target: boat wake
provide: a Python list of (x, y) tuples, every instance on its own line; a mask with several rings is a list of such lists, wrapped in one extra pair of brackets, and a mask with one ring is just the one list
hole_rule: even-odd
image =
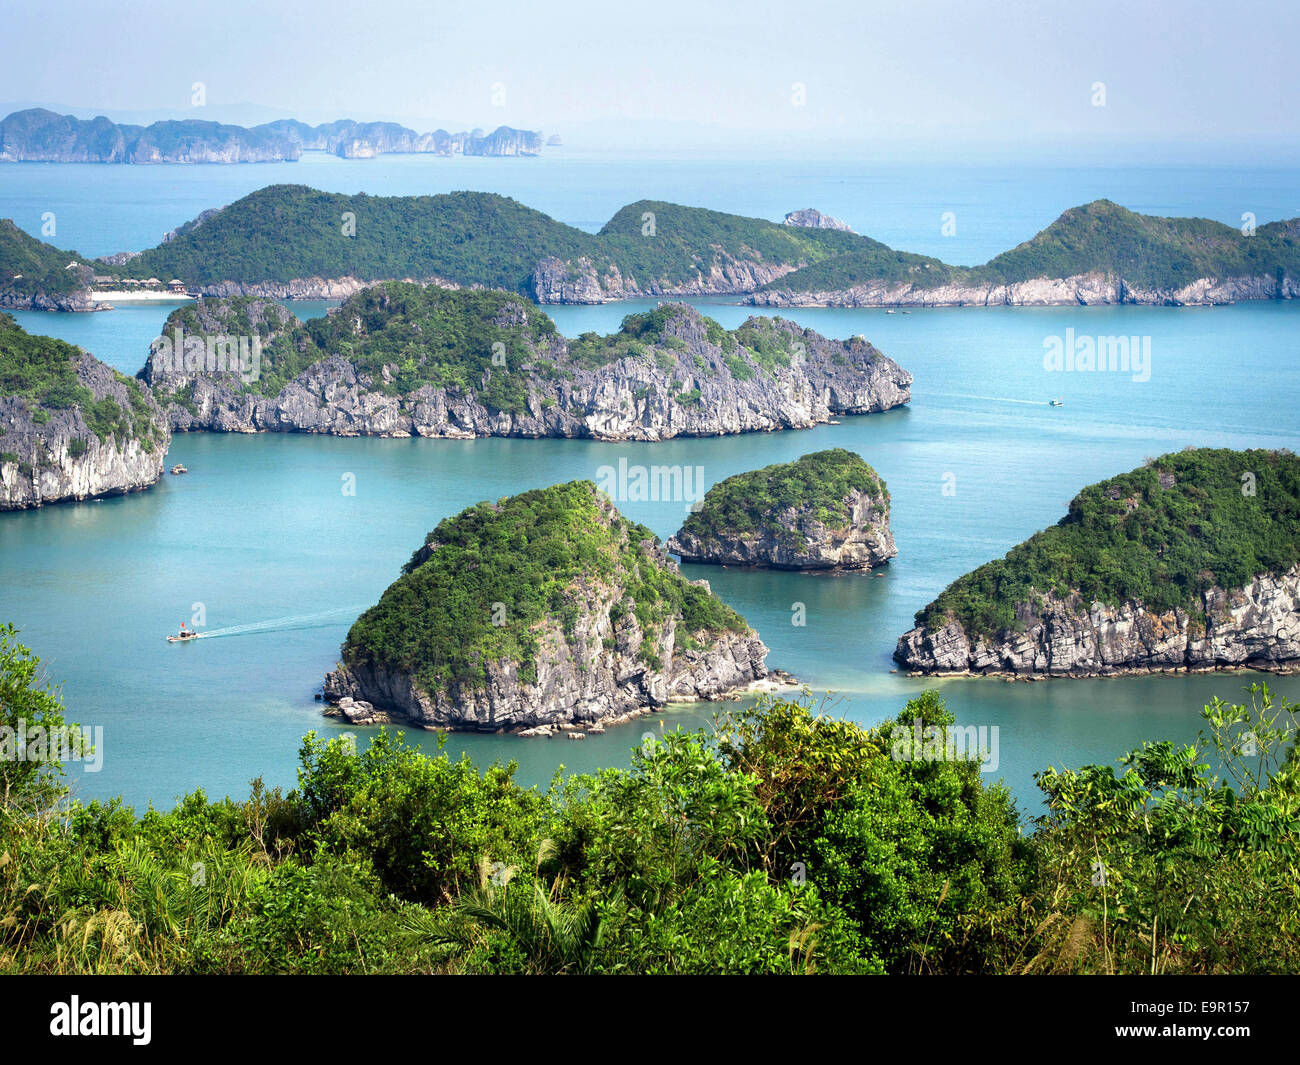
[(199, 632), (194, 639), (206, 639), (260, 634), (295, 629), (304, 629), (322, 627), (337, 623), (337, 617), (348, 614), (356, 615), (364, 610), (365, 606), (339, 608), (327, 611), (266, 620)]

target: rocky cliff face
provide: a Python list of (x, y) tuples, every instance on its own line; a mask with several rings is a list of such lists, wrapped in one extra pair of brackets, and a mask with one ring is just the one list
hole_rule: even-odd
[(768, 650), (755, 635), (725, 634), (706, 649), (677, 650), (673, 624), (653, 639), (654, 654), (669, 665), (654, 670), (639, 655), (643, 639), (631, 614), (614, 624), (608, 617), (610, 602), (595, 595), (572, 637), (565, 637), (556, 624), (547, 627), (533, 682), (521, 679), (518, 662), (489, 663), (482, 684), (457, 684), (431, 693), (422, 689), (410, 675), (365, 665), (339, 668), (325, 677), (324, 694), (346, 720), (359, 725), (395, 717), (427, 728), (494, 732), (508, 729), (530, 735), (549, 735), (562, 728), (620, 724), (674, 701), (710, 701), (760, 687), (770, 674), (764, 662)]
[(0, 310), (30, 310), (76, 312), (88, 312), (107, 309), (104, 305), (95, 303), (91, 296), (91, 290), (87, 287), (63, 293), (45, 292), (18, 292), (11, 290), (0, 289)]
[(825, 524), (808, 505), (786, 507), (769, 514), (755, 530), (700, 536), (686, 526), (667, 542), (667, 548), (686, 562), (765, 567), (796, 570), (863, 570), (881, 565), (898, 554), (889, 524), (888, 500), (855, 489), (844, 500), (848, 521)]
[[(28, 402), (11, 395), (0, 399), (0, 510), (23, 509), (58, 502), (121, 494), (147, 488), (160, 478), (170, 436), (163, 412), (146, 396), (145, 401), (150, 411), (154, 438), (148, 442), (139, 436), (123, 441), (116, 432), (102, 440), (89, 428), (80, 407), (50, 411), (43, 423)], [(124, 409), (131, 409), (128, 389), (110, 368), (83, 352), (77, 365), (77, 379), (93, 393), (97, 401), (111, 396)]]
[(798, 268), (798, 264), (767, 264), (741, 260), (721, 252), (717, 252), (706, 270), (699, 270), (693, 278), (685, 281), (669, 281), (652, 278), (638, 278), (623, 274), (615, 263), (599, 266), (588, 257), (566, 262), (551, 256), (538, 263), (529, 281), (529, 294), (540, 304), (596, 304), (615, 300), (658, 297), (744, 294), (750, 292)]
[(744, 302), (754, 306), (781, 307), (886, 307), (1023, 306), (1132, 304), (1182, 306), (1213, 305), (1241, 300), (1298, 298), (1300, 290), (1292, 279), (1286, 277), (1280, 282), (1271, 277), (1203, 278), (1179, 288), (1159, 289), (1135, 287), (1112, 275), (1093, 273), (1058, 279), (1045, 278), (1000, 285), (949, 284), (927, 287), (906, 283), (868, 280), (844, 289), (819, 291), (797, 291), (776, 287), (752, 293)]
[[(378, 375), (363, 372), (338, 353), (313, 364), (274, 396), (258, 394), (230, 375), (164, 370), (151, 354), (142, 376), (166, 403), (174, 431), (299, 431), (348, 436), (412, 436), (466, 438), (482, 436), (565, 437), (639, 441), (811, 427), (839, 414), (867, 414), (908, 403), (912, 376), (865, 341), (837, 342), (778, 319), (772, 326), (795, 352), (786, 365), (748, 367), (749, 378), (734, 376), (725, 351), (711, 336), (703, 318), (691, 307), (675, 306), (662, 344), (646, 355), (625, 358), (594, 369), (569, 358), (570, 341), (556, 336), (553, 345), (536, 351), (536, 360), (506, 372), (528, 374), (528, 399), (522, 410), (499, 410), (482, 402), (475, 391), (425, 386), (403, 395), (388, 387), (398, 368), (386, 366)], [(520, 301), (517, 314), (537, 313)], [(220, 301), (204, 301), (213, 311), (219, 315)]]
[(900, 638), (894, 656), (907, 670), (928, 674), (1004, 674), (1034, 678), (1052, 676), (1103, 676), (1136, 673), (1250, 668), (1285, 672), (1300, 667), (1300, 567), (1282, 574), (1257, 576), (1246, 587), (1230, 590), (1212, 587), (1202, 596), (1203, 622), (1180, 609), (1154, 614), (1133, 599), (1116, 606), (1049, 595), (1016, 606), (1017, 627), (988, 637), (968, 634), (959, 622), (951, 621), (938, 629), (915, 628)]

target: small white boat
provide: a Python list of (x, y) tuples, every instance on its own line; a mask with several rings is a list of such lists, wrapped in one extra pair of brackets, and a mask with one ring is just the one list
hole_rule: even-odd
[(192, 629), (187, 629), (182, 622), (179, 634), (169, 635), (166, 638), (168, 642), (187, 642), (198, 638), (200, 634)]
[(1059, 407), (1064, 405), (1063, 398), (1058, 398), (1050, 401), (1050, 405), (1054, 407)]

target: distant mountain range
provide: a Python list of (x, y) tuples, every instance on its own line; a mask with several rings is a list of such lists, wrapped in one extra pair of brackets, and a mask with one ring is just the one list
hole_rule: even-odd
[(39, 108), (13, 112), (0, 122), (0, 162), (120, 163), (131, 164), (284, 162), (297, 160), (305, 150), (320, 150), (355, 160), (387, 153), (425, 153), (438, 155), (501, 156), (537, 155), (547, 142), (540, 132), (502, 126), (490, 133), (479, 130), (451, 133), (441, 129), (422, 134), (396, 123), (341, 120), (314, 127), (288, 118), (249, 127), (200, 120), (160, 121), (146, 126), (115, 123), (104, 117), (85, 120)]
[[(218, 296), (246, 295), (274, 299), (344, 299), (375, 281), (408, 280), (454, 287), (506, 289), (545, 303), (593, 303), (630, 298), (728, 295), (762, 306), (914, 306), (1122, 304), (1204, 305), (1251, 299), (1288, 299), (1300, 297), (1300, 219), (1271, 222), (1247, 233), (1212, 220), (1149, 217), (1104, 200), (1069, 209), (1032, 239), (978, 267), (953, 266), (931, 257), (895, 250), (868, 237), (823, 225), (782, 223), (650, 200), (628, 204), (595, 234), (571, 227), (505, 196), (476, 192), (407, 197), (353, 196), (292, 185), (269, 186), (182, 225), (154, 248), (88, 260), (39, 241), (11, 225), (0, 224), (0, 307), (87, 310), (91, 281), (104, 288), (126, 279), (179, 280), (190, 293)], [(800, 213), (814, 223), (827, 217), (808, 211)], [(350, 214), (357, 226), (339, 225)]]

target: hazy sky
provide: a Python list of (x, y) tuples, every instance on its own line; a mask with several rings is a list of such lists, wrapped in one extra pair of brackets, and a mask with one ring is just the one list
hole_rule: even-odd
[[(1300, 67), (1294, 56), (1300, 13), (1295, 0), (1216, 2), (957, 0), (714, 3), (702, 0), (641, 3), (387, 0), (290, 2), (143, 0), (75, 4), (54, 0), (4, 0), (0, 100), (143, 118), (176, 114), (254, 122), (275, 116), (389, 118), (426, 128), (515, 124), (584, 140), (658, 138), (676, 122), (697, 139), (738, 142), (748, 134), (870, 143), (1096, 142), (1290, 145), (1300, 139)], [(189, 106), (195, 81), (205, 84), (207, 108)], [(1094, 106), (1094, 83), (1104, 84), (1105, 106)]]

